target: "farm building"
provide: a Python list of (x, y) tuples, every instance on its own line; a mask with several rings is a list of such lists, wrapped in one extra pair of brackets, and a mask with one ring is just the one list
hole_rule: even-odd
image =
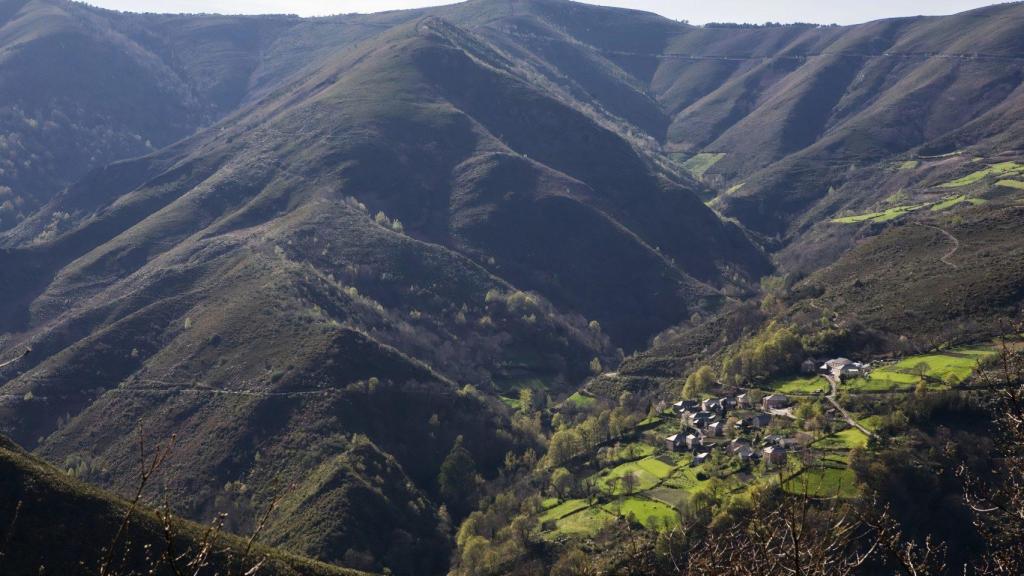
[(820, 367), (822, 373), (829, 374), (838, 379), (854, 378), (862, 376), (867, 372), (867, 365), (844, 358), (838, 358), (828, 361)]
[(712, 423), (707, 426), (707, 431), (708, 435), (718, 437), (723, 436), (724, 432), (724, 423), (720, 421), (717, 421)]
[(763, 455), (766, 463), (771, 466), (781, 466), (786, 463), (788, 454), (786, 449), (779, 446), (770, 446), (763, 449)]
[(786, 408), (791, 404), (790, 400), (785, 394), (772, 394), (765, 397), (762, 401), (762, 408), (765, 410), (773, 410)]
[(682, 450), (685, 446), (685, 437), (681, 434), (675, 434), (665, 438), (666, 447), (669, 451), (673, 451), (673, 452)]

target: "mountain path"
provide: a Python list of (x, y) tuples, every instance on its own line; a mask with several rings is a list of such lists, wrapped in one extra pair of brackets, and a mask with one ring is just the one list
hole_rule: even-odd
[(953, 248), (943, 256), (939, 260), (955, 270), (960, 270), (959, 266), (950, 260), (959, 250), (961, 246), (961, 242), (952, 234), (943, 228), (938, 226), (929, 224), (917, 223), (920, 226), (937, 230), (947, 237), (953, 244)]

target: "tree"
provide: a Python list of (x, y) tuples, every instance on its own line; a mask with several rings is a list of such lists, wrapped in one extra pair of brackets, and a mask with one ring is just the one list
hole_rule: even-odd
[[(999, 398), (995, 410), (995, 420), (998, 426), (996, 451), (1001, 463), (997, 481), (986, 481), (972, 476), (967, 467), (963, 465), (958, 473), (965, 483), (965, 499), (975, 514), (975, 524), (987, 543), (986, 555), (978, 565), (977, 572), (984, 575), (1004, 576), (1024, 574), (1024, 352), (1013, 350), (1004, 341), (994, 367), (981, 371), (976, 378), (980, 384), (998, 389)], [(1019, 335), (1024, 327), (1018, 326), (1014, 333)]]
[(636, 487), (638, 478), (634, 472), (628, 472), (623, 475), (621, 480), (622, 482), (624, 492), (627, 496), (632, 495)]
[(696, 398), (711, 388), (714, 383), (714, 374), (710, 367), (703, 365), (687, 377), (683, 390), (683, 396), (687, 398)]
[(535, 398), (532, 389), (525, 387), (520, 389), (519, 394), (520, 410), (524, 412), (532, 412), (534, 408)]
[(550, 576), (587, 576), (594, 573), (589, 557), (583, 552), (577, 548), (573, 548), (560, 556), (551, 569)]
[(602, 364), (599, 358), (595, 357), (591, 361), (589, 365), (591, 372), (596, 375), (600, 374), (603, 370)]
[(463, 518), (472, 508), (477, 490), (476, 477), (476, 464), (471, 454), (463, 445), (463, 439), (461, 435), (456, 440), (451, 450), (443, 462), (438, 475), (438, 486), (440, 495), (456, 518)]
[(552, 474), (550, 483), (552, 488), (559, 498), (565, 499), (570, 494), (575, 483), (575, 479), (570, 471), (561, 467), (556, 469)]
[(581, 437), (577, 432), (571, 429), (556, 431), (550, 439), (548, 451), (548, 457), (552, 465), (559, 465), (571, 459), (578, 453), (581, 447)]
[(924, 379), (927, 375), (930, 369), (930, 365), (925, 362), (919, 362), (912, 368), (912, 372), (916, 375), (921, 379)]
[(622, 392), (619, 398), (619, 406), (623, 408), (629, 409), (633, 403), (634, 395), (629, 391), (627, 390)]

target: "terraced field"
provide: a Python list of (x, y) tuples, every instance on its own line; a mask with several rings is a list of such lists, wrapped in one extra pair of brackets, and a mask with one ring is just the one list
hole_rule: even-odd
[(846, 451), (856, 447), (866, 447), (868, 439), (867, 436), (857, 428), (848, 428), (824, 437), (816, 441), (813, 445), (814, 448), (827, 451)]
[(683, 163), (683, 168), (689, 172), (693, 176), (698, 179), (702, 178), (706, 172), (718, 162), (725, 157), (725, 153), (699, 153), (694, 156)]
[(979, 361), (993, 354), (993, 350), (986, 348), (972, 348), (947, 352), (914, 356), (903, 359), (894, 364), (883, 366), (872, 370), (868, 377), (851, 380), (843, 384), (844, 388), (859, 392), (881, 392), (893, 390), (908, 390), (914, 388), (923, 378), (929, 389), (943, 389), (968, 378), (977, 367)]
[(787, 394), (812, 394), (824, 391), (828, 389), (828, 382), (819, 376), (812, 376), (810, 377), (798, 377), (775, 380), (766, 385), (767, 389)]
[(674, 468), (652, 457), (648, 457), (641, 460), (626, 463), (600, 473), (596, 479), (597, 486), (604, 492), (614, 495), (626, 495), (626, 486), (622, 479), (631, 473), (634, 479), (633, 492), (641, 492), (653, 488), (670, 475)]
[(590, 507), (567, 516), (557, 521), (555, 530), (548, 533), (549, 538), (568, 535), (589, 535), (594, 534), (606, 524), (614, 520), (614, 516), (599, 507)]
[(961, 178), (940, 185), (941, 188), (958, 188), (971, 185), (993, 176), (1010, 176), (1024, 174), (1024, 165), (1011, 161), (990, 165), (986, 168), (982, 170), (976, 171)]
[(566, 402), (574, 404), (580, 407), (586, 407), (591, 405), (595, 403), (596, 399), (590, 396), (585, 395), (577, 391), (567, 398)]
[(584, 509), (588, 508), (589, 504), (585, 500), (579, 499), (575, 499), (565, 501), (546, 510), (544, 514), (539, 518), (542, 523), (552, 521), (556, 521)]
[(834, 466), (830, 465), (806, 469), (783, 484), (783, 488), (790, 493), (801, 494), (821, 498), (856, 498), (860, 493), (855, 473), (847, 467)]
[(987, 203), (986, 200), (979, 198), (975, 198), (965, 195), (961, 195), (947, 199), (941, 202), (932, 205), (931, 210), (936, 212), (950, 209), (962, 204), (981, 205)]
[(907, 214), (918, 210), (927, 206), (926, 203), (921, 205), (908, 205), (892, 207), (884, 211), (867, 213), (858, 215), (837, 218), (832, 220), (833, 223), (844, 224), (854, 224), (870, 222), (878, 223), (882, 223), (894, 220)]
[(656, 500), (672, 507), (679, 508), (689, 501), (690, 495), (684, 490), (662, 486), (645, 492), (644, 495), (653, 500)]
[(631, 497), (604, 505), (604, 510), (610, 513), (627, 517), (633, 516), (648, 529), (664, 529), (678, 525), (679, 519), (679, 513), (672, 507), (664, 503), (643, 497)]

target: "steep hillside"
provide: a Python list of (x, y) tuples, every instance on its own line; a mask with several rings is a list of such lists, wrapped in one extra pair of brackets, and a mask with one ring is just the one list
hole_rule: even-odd
[(177, 21), (172, 32), (159, 37), (146, 29), (147, 17), (127, 18), (74, 3), (30, 0), (8, 0), (0, 8), (0, 81), (4, 86), (0, 104), (0, 230), (11, 227), (63, 188), (91, 170), (115, 160), (145, 154), (167, 145), (220, 118), (240, 102), (259, 55), (273, 37), (294, 23), (295, 19), (279, 18), (237, 19), (208, 17), (192, 26)]
[[(171, 574), (173, 570), (159, 559), (169, 545), (164, 526), (170, 528), (174, 550), (187, 558), (195, 557), (207, 542), (207, 526), (174, 519), (168, 525), (160, 514), (141, 506), (128, 515), (130, 503), (91, 487), (25, 452), (5, 439), (0, 439), (0, 523), (3, 527), (0, 551), (0, 568), (5, 574), (70, 573), (94, 573), (108, 559), (104, 549), (115, 546), (108, 570), (115, 574), (133, 574), (140, 573)], [(360, 573), (335, 567), (278, 551), (257, 544), (251, 552), (245, 568), (263, 560), (260, 572), (272, 575), (344, 575), (355, 576)], [(211, 543), (215, 546), (204, 573), (239, 571), (243, 564), (239, 562), (247, 545), (247, 541), (234, 535), (221, 534)], [(122, 537), (116, 537), (126, 514), (130, 520)], [(40, 548), (39, 542), (61, 543)]]
[[(522, 387), (565, 394), (586, 377), (592, 360), (614, 363), (614, 346), (638, 347), (661, 328), (722, 303), (721, 287), (742, 287), (769, 268), (765, 257), (735, 225), (723, 223), (695, 197), (695, 184), (670, 173), (594, 116), (529, 81), (530, 74), (482, 39), (439, 19), (425, 18), (338, 53), (301, 80), (246, 106), (214, 128), (155, 154), (95, 171), (7, 233), (5, 324), (34, 354), (8, 370), (1, 417), (15, 439), (56, 463), (86, 462), (85, 478), (123, 491), (131, 488), (124, 471), (135, 454), (128, 435), (140, 419), (156, 435), (178, 434), (183, 450), (169, 466), (165, 483), (178, 512), (200, 518), (227, 503), (240, 511), (236, 529), (251, 529), (252, 511), (292, 486), (301, 497), (286, 497), (287, 512), (272, 516), (266, 532), (271, 542), (324, 560), (405, 574), (436, 573), (445, 568), (448, 550), (439, 505), (454, 503), (439, 493), (437, 471), (459, 436), (485, 478), (495, 475), (507, 454), (536, 446), (528, 432), (512, 426), (497, 395), (515, 396)], [(243, 494), (225, 487), (250, 485)]]
[[(268, 543), (331, 563), (399, 574), (442, 574), (449, 567), (453, 526), (474, 508), (479, 487), (544, 450), (546, 422), (526, 407), (566, 397), (583, 383), (605, 399), (675, 384), (698, 361), (779, 320), (912, 347), (986, 335), (1021, 302), (1018, 234), (1024, 167), (1015, 145), (1021, 137), (1022, 5), (1002, 5), (951, 17), (887, 20), (856, 26), (694, 27), (645, 13), (553, 0), (477, 0), (435, 9), (320, 18), (135, 15), (49, 0), (18, 1), (0, 6), (0, 85), (0, 140), (0, 360), (31, 346), (32, 354), (0, 368), (0, 425), (15, 441), (81, 478), (125, 494), (131, 490), (137, 424), (158, 438), (180, 438), (161, 483), (177, 512), (197, 520), (228, 509), (231, 530), (250, 531), (257, 511), (280, 499), (265, 529)], [(783, 291), (754, 303), (760, 278), (788, 274)], [(462, 465), (458, 491), (439, 478), (455, 456)]]

